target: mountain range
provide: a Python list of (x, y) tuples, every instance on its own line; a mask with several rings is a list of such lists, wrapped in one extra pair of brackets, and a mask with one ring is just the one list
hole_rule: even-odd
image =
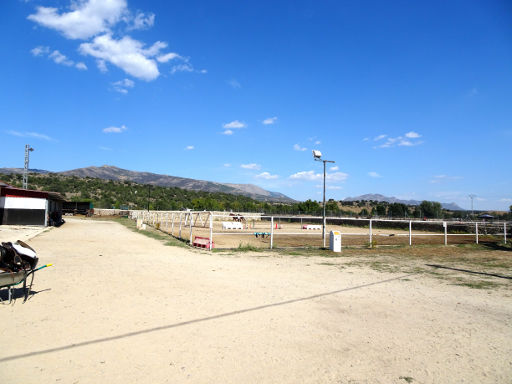
[[(87, 177), (121, 181), (130, 181), (143, 184), (157, 185), (164, 187), (174, 187), (191, 190), (211, 192), (218, 192), (242, 195), (261, 201), (292, 203), (296, 201), (281, 193), (269, 191), (252, 184), (241, 184), (223, 183), (185, 178), (147, 172), (141, 172), (128, 170), (108, 165), (104, 165), (100, 167), (93, 166), (60, 172), (53, 172), (37, 169), (30, 169), (29, 172), (42, 174), (53, 173), (66, 176), (75, 176), (83, 178)], [(0, 173), (9, 174), (22, 174), (23, 168), (0, 168)]]
[[(281, 193), (269, 191), (252, 184), (243, 184), (223, 183), (186, 178), (147, 172), (141, 172), (128, 170), (108, 165), (104, 165), (99, 167), (93, 166), (60, 172), (51, 172), (46, 170), (36, 169), (30, 169), (30, 172), (42, 174), (54, 173), (66, 176), (75, 176), (83, 178), (87, 177), (121, 181), (130, 181), (138, 183), (156, 185), (166, 187), (176, 187), (191, 190), (211, 192), (220, 192), (247, 196), (260, 201), (291, 203), (296, 201)], [(422, 201), (414, 200), (404, 200), (393, 197), (389, 197), (379, 194), (365, 194), (359, 196), (345, 198), (344, 201), (356, 201), (369, 200), (393, 203), (400, 203), (408, 205), (419, 205)], [(0, 168), (0, 173), (9, 174), (22, 174), (23, 168)], [(465, 210), (453, 202), (451, 203), (441, 203), (442, 207), (449, 210)]]
[[(407, 205), (420, 205), (422, 201), (414, 200), (405, 200), (399, 199), (395, 197), (389, 197), (379, 194), (365, 194), (360, 196), (352, 197), (348, 197), (343, 200), (346, 201), (375, 201), (393, 203), (401, 203)], [(455, 210), (460, 211), (465, 210), (456, 204), (457, 203), (451, 202), (453, 203), (441, 203), (442, 208), (448, 210)]]

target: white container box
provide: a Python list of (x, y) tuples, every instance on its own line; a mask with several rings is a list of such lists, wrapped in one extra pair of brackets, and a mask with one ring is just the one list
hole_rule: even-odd
[(330, 234), (330, 250), (334, 252), (341, 252), (341, 248), (342, 242), (341, 232), (337, 231), (331, 231)]

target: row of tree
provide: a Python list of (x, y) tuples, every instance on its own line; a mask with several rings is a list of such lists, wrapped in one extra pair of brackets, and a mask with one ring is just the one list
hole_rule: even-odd
[[(299, 214), (321, 216), (323, 211), (321, 202), (310, 200), (292, 203), (279, 203), (264, 201), (258, 201), (245, 196), (218, 192), (214, 193), (188, 190), (172, 187), (163, 187), (136, 183), (128, 181), (116, 181), (85, 177), (67, 176), (51, 174), (29, 174), (29, 188), (33, 189), (59, 192), (71, 201), (88, 201), (98, 208), (112, 208), (166, 210), (180, 210), (184, 209), (247, 212), (261, 212), (269, 214)], [(362, 201), (351, 203), (349, 208), (344, 209), (348, 204), (330, 199), (326, 204), (326, 215), (331, 216), (351, 216), (405, 218), (467, 218), (467, 211), (449, 211), (443, 210), (439, 202), (423, 201), (419, 206), (409, 206), (404, 204), (370, 201)], [(0, 179), (14, 186), (21, 187), (22, 183), (22, 174), (0, 174)], [(512, 218), (512, 212), (507, 214), (502, 218)]]

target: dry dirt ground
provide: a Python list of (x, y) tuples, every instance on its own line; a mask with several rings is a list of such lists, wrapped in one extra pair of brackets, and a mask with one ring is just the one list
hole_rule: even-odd
[[(69, 219), (65, 225), (43, 233), (28, 241), (38, 252), (41, 264), (54, 263), (53, 267), (38, 271), (29, 301), (23, 303), (20, 297), (11, 305), (0, 305), (0, 383), (298, 383), (510, 383), (512, 374), (512, 284), (505, 274), (512, 252), (505, 251), (494, 259), (487, 252), (478, 266), (500, 272), (483, 276), (461, 271), (443, 270), (430, 274), (422, 261), (409, 255), (399, 257), (387, 250), (371, 253), (349, 250), (339, 257), (325, 253), (212, 253), (165, 245), (161, 241), (136, 233), (116, 222)], [(496, 283), (486, 286), (456, 285), (458, 279), (469, 274)], [(434, 249), (431, 260), (439, 262), (441, 250)]]

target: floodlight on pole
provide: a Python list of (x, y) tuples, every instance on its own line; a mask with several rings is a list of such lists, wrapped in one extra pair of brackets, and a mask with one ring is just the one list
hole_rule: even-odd
[(35, 150), (29, 144), (25, 144), (25, 155), (24, 166), (23, 179), (22, 183), (23, 189), (28, 189), (28, 179), (29, 161), (29, 153)]
[(322, 161), (323, 163), (323, 205), (322, 226), (322, 230), (323, 248), (327, 247), (326, 246), (325, 241), (325, 227), (326, 205), (325, 201), (326, 183), (326, 163), (335, 163), (335, 161), (325, 160), (322, 159), (322, 154), (321, 152), (317, 150), (313, 150), (312, 153), (313, 153), (313, 157), (315, 161)]

